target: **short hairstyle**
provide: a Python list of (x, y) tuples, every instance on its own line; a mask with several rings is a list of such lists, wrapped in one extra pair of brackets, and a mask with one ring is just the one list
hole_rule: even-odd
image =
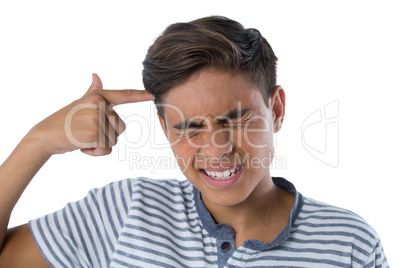
[(269, 99), (273, 92), (276, 84), (276, 65), (277, 59), (270, 45), (258, 30), (252, 28), (246, 29), (239, 22), (220, 16), (212, 16), (199, 19), (186, 23), (176, 23), (169, 26), (156, 40), (149, 48), (143, 64), (143, 82), (146, 90), (155, 96), (155, 101), (160, 116), (164, 118), (162, 104), (167, 93), (172, 88), (184, 82), (196, 73), (207, 67), (213, 67), (221, 70), (243, 74), (258, 87), (268, 108)]

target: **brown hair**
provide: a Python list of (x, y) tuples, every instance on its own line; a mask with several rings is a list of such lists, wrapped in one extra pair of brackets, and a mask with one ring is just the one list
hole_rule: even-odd
[(184, 82), (192, 75), (207, 67), (213, 67), (218, 69), (238, 72), (246, 75), (260, 90), (267, 105), (276, 84), (276, 66), (277, 58), (269, 44), (259, 31), (252, 28), (246, 29), (239, 23), (224, 17), (212, 16), (185, 23), (176, 23), (169, 26), (156, 40), (150, 47), (143, 63), (144, 68), (142, 73), (144, 86), (147, 91), (154, 95), (159, 114), (164, 118), (163, 110), (159, 104), (163, 103), (164, 97), (171, 88)]

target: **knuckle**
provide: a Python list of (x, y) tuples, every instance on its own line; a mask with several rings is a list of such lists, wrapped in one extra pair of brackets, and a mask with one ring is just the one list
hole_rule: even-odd
[(110, 140), (110, 146), (112, 147), (116, 145), (117, 143), (117, 138), (113, 138), (115, 139)]
[(126, 130), (126, 124), (119, 116), (116, 121), (117, 127), (119, 129), (117, 129), (119, 133), (120, 134)]
[(88, 102), (92, 104), (97, 104), (106, 102), (105, 98), (100, 94), (93, 94), (89, 96), (88, 95), (87, 102)]
[(117, 135), (114, 130), (110, 130), (109, 133), (108, 137), (109, 143), (108, 143), (111, 147), (117, 144)]
[(121, 135), (126, 129), (126, 124), (122, 121), (120, 119), (120, 123), (119, 121), (118, 126), (116, 130), (117, 134), (117, 135)]

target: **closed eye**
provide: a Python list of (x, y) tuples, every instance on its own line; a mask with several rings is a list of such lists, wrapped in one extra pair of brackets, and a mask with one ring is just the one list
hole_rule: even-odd
[(202, 127), (195, 128), (193, 127), (191, 128), (187, 128), (179, 130), (176, 131), (176, 134), (180, 137), (191, 137), (197, 134), (202, 132), (204, 128)]
[(202, 131), (199, 131), (205, 128), (205, 124), (204, 123), (205, 119), (199, 123), (196, 122), (192, 120), (188, 121), (187, 120), (182, 122), (179, 124), (173, 126), (176, 130), (176, 134), (180, 137), (188, 137), (196, 134)]

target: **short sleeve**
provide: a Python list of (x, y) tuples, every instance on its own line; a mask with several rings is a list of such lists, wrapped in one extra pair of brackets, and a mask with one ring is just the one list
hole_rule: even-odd
[(32, 235), (41, 252), (47, 261), (54, 267), (108, 267), (113, 252), (128, 212), (131, 200), (132, 190), (132, 180), (127, 179), (122, 181), (114, 182), (102, 188), (91, 190), (85, 198), (76, 202), (67, 204), (62, 210), (56, 212), (31, 221), (28, 224)]

